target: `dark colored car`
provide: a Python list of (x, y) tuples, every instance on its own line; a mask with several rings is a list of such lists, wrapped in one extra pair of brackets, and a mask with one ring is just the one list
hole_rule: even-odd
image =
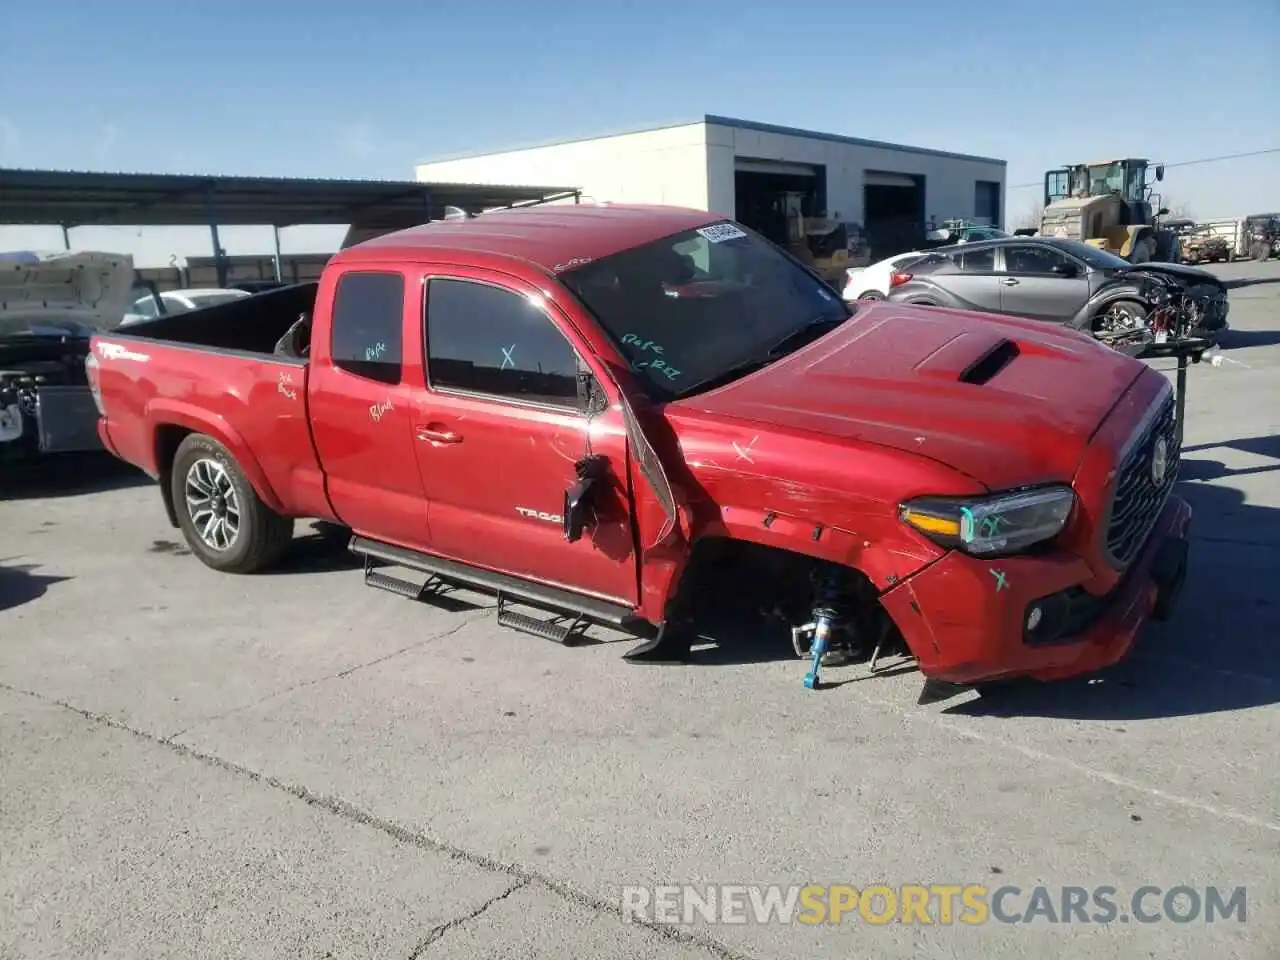
[(1186, 265), (1152, 262), (1133, 264), (1105, 251), (1074, 240), (1045, 237), (1016, 237), (937, 249), (911, 266), (909, 279), (900, 279), (889, 294), (890, 301), (947, 307), (1028, 317), (1088, 331), (1145, 325), (1151, 306), (1149, 295), (1152, 280), (1173, 280), (1206, 304), (1197, 334), (1214, 338), (1227, 328), (1228, 301), (1225, 283), (1207, 271)]

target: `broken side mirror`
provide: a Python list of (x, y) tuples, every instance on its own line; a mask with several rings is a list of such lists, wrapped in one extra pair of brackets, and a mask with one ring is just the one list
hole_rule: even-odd
[(563, 532), (566, 542), (575, 542), (580, 539), (588, 524), (595, 514), (594, 498), (605, 477), (607, 460), (602, 456), (592, 455), (579, 460), (575, 465), (576, 481), (565, 491), (562, 513)]
[(1078, 276), (1078, 268), (1073, 264), (1064, 262), (1055, 264), (1051, 268), (1052, 273), (1063, 277), (1070, 278)]
[(1157, 216), (1164, 216), (1169, 214), (1170, 212), (1169, 208), (1165, 207), (1160, 207), (1157, 213)]

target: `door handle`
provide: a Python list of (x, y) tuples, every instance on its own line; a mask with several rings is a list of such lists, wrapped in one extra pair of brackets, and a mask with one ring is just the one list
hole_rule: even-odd
[(1014, 286), (1019, 285), (1020, 281), (1016, 278), (1008, 277), (1010, 278), (1005, 278), (1000, 281), (1002, 285), (1009, 286)]
[(460, 443), (463, 439), (461, 435), (439, 424), (417, 425), (415, 429), (416, 438), (420, 440), (441, 443)]

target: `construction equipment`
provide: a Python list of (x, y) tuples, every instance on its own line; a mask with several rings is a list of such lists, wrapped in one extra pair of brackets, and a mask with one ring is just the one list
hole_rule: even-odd
[(786, 216), (788, 231), (787, 251), (836, 287), (842, 285), (845, 268), (863, 266), (871, 263), (866, 236), (860, 224), (841, 221), (838, 214), (834, 217), (804, 217), (799, 193), (786, 195)]
[(1154, 181), (1163, 181), (1164, 165), (1151, 166), (1148, 160), (1128, 158), (1090, 163), (1080, 163), (1049, 171), (1045, 174), (1044, 205), (1039, 232), (1042, 236), (1075, 239), (1111, 252), (1134, 263), (1153, 261), (1177, 263), (1181, 260), (1177, 235), (1162, 226), (1159, 219), (1170, 211), (1162, 207), (1153, 213), (1153, 206), (1160, 198), (1153, 194), (1148, 172), (1154, 173)]

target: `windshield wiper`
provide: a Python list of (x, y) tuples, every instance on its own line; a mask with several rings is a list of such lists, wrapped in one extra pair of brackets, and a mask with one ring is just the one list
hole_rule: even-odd
[(765, 360), (774, 360), (808, 343), (843, 323), (850, 317), (846, 315), (838, 317), (822, 315), (793, 330), (771, 345), (765, 355)]
[(692, 385), (680, 393), (681, 397), (715, 388), (764, 367), (840, 325), (853, 316), (851, 312), (837, 317), (822, 315), (791, 331), (770, 346), (763, 354), (746, 358), (735, 363), (724, 370)]

